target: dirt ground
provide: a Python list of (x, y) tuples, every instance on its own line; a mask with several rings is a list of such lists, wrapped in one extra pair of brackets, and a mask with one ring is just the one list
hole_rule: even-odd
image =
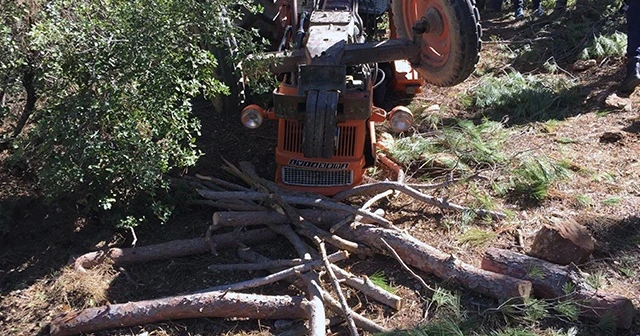
[[(597, 241), (597, 250), (581, 270), (600, 276), (603, 290), (629, 297), (640, 308), (640, 160), (640, 95), (635, 93), (632, 111), (613, 110), (604, 106), (604, 100), (623, 76), (621, 59), (608, 59), (584, 72), (571, 72), (571, 59), (557, 64), (578, 80), (582, 102), (578, 103), (568, 116), (549, 127), (545, 120), (515, 125), (505, 150), (510, 156), (527, 151), (572, 163), (575, 172), (570, 179), (554, 184), (547, 200), (535, 204), (497, 198), (497, 207), (515, 213), (509, 220), (487, 224), (473, 224), (496, 233), (496, 239), (485, 245), (471, 246), (459, 243), (457, 229), (441, 225), (444, 217), (459, 221), (458, 215), (416, 203), (402, 196), (382, 205), (396, 225), (418, 238), (471, 264), (478, 265), (483, 251), (489, 247), (518, 249), (518, 231), (529, 246), (536, 231), (553, 217), (575, 219), (587, 227)], [(47, 324), (55, 314), (100, 303), (119, 303), (191, 292), (208, 287), (255, 277), (255, 273), (216, 273), (206, 270), (209, 264), (239, 262), (233, 250), (220, 252), (219, 256), (203, 255), (119, 268), (103, 267), (80, 275), (66, 266), (70, 256), (108, 247), (130, 247), (131, 232), (101, 225), (99, 219), (80, 213), (72, 202), (45, 203), (35, 186), (35, 178), (9, 162), (6, 153), (0, 153), (0, 221), (8, 224), (0, 229), (0, 335), (47, 335)], [(207, 104), (198, 107), (203, 127), (200, 143), (206, 154), (188, 174), (198, 173), (225, 178), (230, 176), (221, 169), (222, 157), (233, 162), (252, 161), (261, 176), (272, 177), (274, 170), (275, 125), (267, 125), (255, 131), (245, 130), (231, 111), (216, 112)], [(392, 259), (377, 258), (350, 261), (341, 265), (357, 274), (370, 276), (382, 271), (386, 279), (406, 300), (405, 307), (397, 312), (370, 302), (356, 293), (350, 293), (350, 302), (371, 319), (391, 328), (408, 329), (425, 322), (425, 304), (420, 297), (426, 291)], [(274, 321), (248, 321), (213, 319), (171, 321), (125, 329), (100, 332), (94, 335), (277, 335)], [(535, 35), (541, 23), (528, 21), (513, 22), (508, 16), (493, 15), (483, 22), (485, 44), (477, 73), (499, 73), (510, 66), (526, 73), (541, 71), (531, 64), (522, 64), (503, 57), (504, 51), (496, 41), (511, 41), (513, 46)], [(210, 223), (213, 209), (186, 206), (177, 209), (171, 222), (162, 226), (153, 224), (137, 229), (138, 246), (178, 239), (202, 237)], [(442, 118), (477, 118), (473, 111), (465, 110), (457, 99), (479, 83), (480, 77), (474, 74), (468, 81), (454, 88), (427, 87), (417, 100), (421, 104), (442, 106)], [(430, 286), (438, 285), (461, 292), (463, 308), (473, 312), (485, 311), (498, 303), (422, 273)], [(549, 334), (548, 328), (563, 329), (576, 324), (581, 335), (604, 334), (589, 321), (567, 324), (559, 320), (549, 319), (530, 325), (534, 332)], [(261, 253), (283, 257), (296, 255), (284, 239), (254, 247)], [(468, 186), (460, 185), (437, 191), (436, 196), (447, 196), (451, 202), (470, 203)], [(292, 292), (284, 283), (261, 289), (263, 293)], [(640, 322), (637, 318), (631, 330), (618, 330), (617, 335), (640, 335)], [(577, 202), (576, 195), (587, 195), (593, 201), (586, 205)], [(503, 317), (487, 317), (497, 327), (505, 325)], [(619, 135), (612, 142), (603, 137), (606, 131)], [(336, 328), (334, 334), (344, 334), (344, 329)], [(433, 180), (438, 181), (447, 176), (434, 176)]]

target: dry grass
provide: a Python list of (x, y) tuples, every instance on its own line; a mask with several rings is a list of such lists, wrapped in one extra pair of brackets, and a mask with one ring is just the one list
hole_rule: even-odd
[(110, 264), (106, 263), (84, 271), (77, 270), (70, 266), (64, 268), (46, 294), (50, 297), (55, 297), (62, 301), (64, 305), (73, 309), (81, 309), (103, 305), (108, 302), (108, 292), (114, 279), (118, 276), (118, 272), (114, 270)]

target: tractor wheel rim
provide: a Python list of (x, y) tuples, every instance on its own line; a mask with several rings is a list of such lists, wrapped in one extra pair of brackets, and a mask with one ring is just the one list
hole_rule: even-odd
[(403, 16), (405, 20), (405, 28), (407, 32), (411, 32), (414, 24), (423, 17), (425, 16), (431, 27), (428, 33), (422, 34), (421, 49), (421, 60), (423, 65), (440, 66), (444, 65), (447, 61), (450, 55), (451, 47), (448, 19), (445, 13), (443, 5), (439, 0), (417, 0), (403, 1)]

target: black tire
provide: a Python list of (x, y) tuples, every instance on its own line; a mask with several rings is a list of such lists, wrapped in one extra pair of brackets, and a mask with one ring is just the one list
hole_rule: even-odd
[[(430, 32), (423, 34), (423, 41), (441, 37), (448, 43), (448, 53), (433, 53), (440, 56), (435, 57), (425, 50), (426, 43), (422, 43), (419, 62), (413, 65), (416, 70), (426, 82), (435, 85), (445, 87), (456, 85), (467, 79), (474, 70), (479, 58), (482, 32), (480, 24), (480, 17), (479, 12), (475, 5), (475, 0), (393, 0), (391, 5), (393, 16), (393, 22), (400, 38), (413, 39), (411, 28), (418, 18), (405, 18), (407, 6), (412, 6), (416, 3), (426, 6), (429, 11), (434, 10), (442, 18), (441, 29), (434, 29)], [(448, 38), (443, 32), (449, 32)]]

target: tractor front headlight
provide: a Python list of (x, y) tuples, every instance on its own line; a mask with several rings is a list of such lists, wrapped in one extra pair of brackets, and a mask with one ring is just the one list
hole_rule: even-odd
[(242, 110), (241, 117), (241, 121), (244, 126), (250, 129), (255, 129), (261, 126), (265, 118), (265, 112), (260, 106), (256, 105), (249, 105)]
[(396, 132), (404, 132), (408, 130), (413, 124), (414, 120), (412, 112), (406, 107), (402, 106), (397, 106), (389, 113), (388, 118), (392, 129)]

